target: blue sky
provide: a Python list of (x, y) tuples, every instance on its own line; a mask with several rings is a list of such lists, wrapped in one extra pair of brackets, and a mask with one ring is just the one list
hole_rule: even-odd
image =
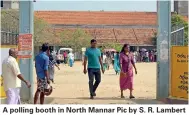
[[(53, 10), (62, 11), (60, 10), (67, 11), (89, 11), (87, 10), (94, 11), (98, 11), (102, 10), (107, 11), (141, 11), (152, 12), (156, 12), (157, 10), (157, 6), (156, 1), (89, 1), (91, 0), (87, 1), (41, 1), (35, 0), (38, 1), (34, 3), (34, 10)], [(173, 10), (173, 1), (172, 3), (172, 12)]]

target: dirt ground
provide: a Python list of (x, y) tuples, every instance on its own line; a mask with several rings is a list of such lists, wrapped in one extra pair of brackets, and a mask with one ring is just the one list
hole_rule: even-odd
[[(55, 76), (55, 84), (52, 84), (52, 85), (54, 89), (51, 95), (45, 98), (45, 104), (154, 104), (161, 103), (155, 100), (156, 94), (156, 63), (137, 63), (136, 65), (138, 70), (138, 74), (134, 76), (134, 95), (137, 99), (129, 99), (129, 92), (128, 90), (124, 92), (125, 98), (126, 99), (121, 99), (120, 97), (119, 84), (119, 76), (115, 74), (115, 73), (112, 67), (111, 66), (110, 70), (105, 72), (106, 73), (102, 75), (102, 81), (99, 86), (96, 92), (97, 95), (94, 100), (90, 100), (89, 98), (88, 77), (88, 76), (83, 74), (83, 67), (81, 62), (76, 62), (73, 68), (61, 64), (60, 67), (61, 71), (56, 69)], [(36, 73), (34, 72), (35, 77), (36, 77)], [(36, 86), (36, 80), (34, 85)]]

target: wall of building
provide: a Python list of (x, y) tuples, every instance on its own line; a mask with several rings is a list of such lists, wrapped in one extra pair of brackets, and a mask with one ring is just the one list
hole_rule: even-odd
[(181, 15), (186, 16), (188, 16), (188, 1), (175, 1), (174, 4), (174, 11)]
[(3, 1), (3, 5), (2, 9), (11, 9), (11, 1)]
[(2, 9), (19, 9), (19, 4), (18, 0), (11, 0), (9, 1), (3, 1), (3, 5)]
[(19, 9), (19, 4), (18, 0), (13, 0), (11, 4), (11, 9)]

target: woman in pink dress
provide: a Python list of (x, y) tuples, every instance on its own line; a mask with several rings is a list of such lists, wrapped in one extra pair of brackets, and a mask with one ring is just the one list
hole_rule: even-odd
[(127, 89), (131, 90), (130, 91), (130, 97), (129, 97), (130, 99), (135, 98), (133, 95), (133, 91), (132, 93), (133, 89), (133, 66), (135, 70), (135, 74), (137, 74), (137, 70), (134, 62), (134, 58), (132, 54), (131, 52), (130, 54), (130, 46), (127, 44), (125, 44), (122, 49), (120, 56), (120, 66), (122, 75), (121, 73), (120, 78), (120, 86), (121, 94), (121, 98), (124, 98), (123, 91)]

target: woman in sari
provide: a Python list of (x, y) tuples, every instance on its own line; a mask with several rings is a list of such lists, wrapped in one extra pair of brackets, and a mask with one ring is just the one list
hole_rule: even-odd
[(135, 74), (137, 74), (137, 70), (134, 62), (134, 58), (132, 54), (131, 52), (130, 54), (130, 46), (127, 44), (125, 44), (122, 49), (121, 53), (120, 54), (120, 66), (121, 70), (120, 79), (120, 86), (121, 94), (121, 98), (124, 98), (123, 91), (129, 89), (130, 91), (130, 97), (129, 97), (130, 99), (135, 98), (133, 95), (133, 75), (134, 77), (133, 72), (133, 66), (135, 70)]
[(120, 73), (120, 69), (119, 58), (119, 53), (118, 51), (114, 57), (114, 69), (116, 73), (116, 75)]

